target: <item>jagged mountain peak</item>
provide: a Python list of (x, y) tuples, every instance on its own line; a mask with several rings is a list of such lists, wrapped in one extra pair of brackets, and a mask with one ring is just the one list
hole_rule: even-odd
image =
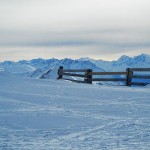
[(117, 61), (122, 61), (120, 62), (124, 61), (127, 61), (132, 59), (132, 58), (126, 55), (122, 55)]
[(149, 61), (150, 63), (150, 55), (146, 54), (143, 54), (133, 57), (134, 60), (143, 62), (146, 61), (144, 62)]

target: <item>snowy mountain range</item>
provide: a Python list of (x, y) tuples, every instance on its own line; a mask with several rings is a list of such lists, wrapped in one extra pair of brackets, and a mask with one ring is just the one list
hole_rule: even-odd
[(49, 59), (47, 60), (39, 58), (40, 59), (35, 59), (28, 61), (24, 61), (26, 60), (15, 62), (7, 61), (0, 63), (0, 69), (4, 71), (9, 72), (16, 75), (24, 77), (42, 78), (47, 78), (56, 79), (57, 77), (57, 73), (59, 66), (64, 66), (64, 68), (69, 69), (86, 69), (90, 68), (94, 70), (95, 71), (105, 71), (105, 70), (97, 66), (92, 62), (88, 60), (83, 61), (77, 60), (68, 59), (68, 58), (60, 60), (56, 59)]
[(128, 68), (143, 68), (143, 67), (145, 68), (150, 67), (150, 55), (146, 54), (142, 54), (137, 56), (131, 57), (125, 55), (121, 56), (118, 60), (114, 61), (108, 61), (100, 60), (96, 60), (88, 58), (81, 58), (80, 61), (88, 60), (92, 62), (99, 67), (100, 67), (107, 71), (125, 71), (127, 67)]
[(134, 57), (124, 56), (126, 55), (121, 56), (118, 60), (114, 61), (94, 60), (95, 59), (86, 58), (82, 58), (75, 60), (66, 58), (64, 59), (59, 60), (54, 58), (50, 59), (43, 59), (39, 58), (37, 59), (33, 59), (29, 61), (23, 60), (16, 62), (9, 61), (5, 61), (0, 63), (0, 71), (4, 71), (10, 73), (14, 75), (25, 77), (40, 78), (47, 78), (56, 79), (57, 77), (57, 71), (59, 66), (64, 66), (64, 68), (69, 69), (87, 69), (89, 68), (94, 70), (92, 71), (124, 71), (127, 69), (125, 68), (142, 67), (150, 67), (150, 55), (146, 54), (142, 54)]

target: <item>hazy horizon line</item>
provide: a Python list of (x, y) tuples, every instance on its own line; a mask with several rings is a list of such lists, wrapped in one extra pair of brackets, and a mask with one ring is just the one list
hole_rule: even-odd
[(55, 59), (59, 60), (68, 59), (74, 60), (85, 59), (87, 58), (88, 59), (100, 60), (105, 61), (111, 61), (109, 62), (114, 61), (116, 61), (123, 56), (126, 56), (132, 58), (142, 55), (149, 55), (150, 57), (150, 54), (142, 53), (140, 53), (140, 54), (132, 56), (127, 55), (125, 54), (121, 55), (115, 59), (110, 60), (106, 59), (102, 59), (102, 58), (97, 59), (90, 57), (88, 57), (84, 56), (86, 57), (73, 58), (69, 57), (71, 58), (67, 57), (61, 58), (52, 57), (50, 58), (36, 57), (32, 59), (19, 59), (15, 61), (13, 60), (8, 60), (0, 61), (0, 63), (7, 62), (16, 62), (16, 63), (20, 61), (30, 61), (36, 59), (40, 59), (44, 60)]

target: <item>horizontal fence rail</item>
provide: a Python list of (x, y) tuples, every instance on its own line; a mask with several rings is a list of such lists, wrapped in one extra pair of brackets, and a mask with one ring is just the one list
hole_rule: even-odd
[(149, 72), (150, 70), (150, 68), (129, 68), (131, 72), (132, 71), (139, 71), (142, 72), (140, 71)]
[(150, 79), (150, 76), (147, 76), (143, 75), (145, 76), (141, 75), (133, 75), (130, 77), (134, 78), (143, 79)]
[(142, 83), (136, 82), (132, 82), (132, 85), (142, 86), (146, 86), (148, 84), (146, 83)]
[[(135, 82), (131, 80), (136, 79), (150, 79), (150, 75), (134, 75), (134, 72), (150, 72), (150, 68), (127, 68), (125, 72), (93, 72), (92, 69), (63, 69), (63, 66), (60, 66), (58, 70), (58, 78), (56, 79), (62, 79), (71, 81), (81, 83), (87, 83), (92, 84), (92, 81), (108, 81), (117, 82), (115, 81), (121, 82), (125, 82), (125, 86), (138, 85), (144, 86), (150, 83)], [(106, 78), (102, 77), (96, 78), (94, 77), (98, 75), (99, 76), (105, 76), (122, 75), (126, 77), (122, 77), (112, 78), (113, 77)], [(82, 78), (83, 80), (84, 81), (79, 80), (63, 78), (63, 76), (67, 76), (74, 77)], [(78, 74), (81, 73), (83, 74)]]
[(90, 75), (127, 75), (127, 72), (91, 72)]
[(62, 75), (69, 76), (70, 76), (83, 77), (83, 78), (87, 76), (85, 75), (79, 74), (67, 73), (62, 73)]
[(126, 78), (95, 78), (93, 79), (91, 80), (93, 81), (126, 81)]
[(83, 69), (64, 69), (63, 72), (86, 72), (88, 70), (85, 69), (81, 70)]

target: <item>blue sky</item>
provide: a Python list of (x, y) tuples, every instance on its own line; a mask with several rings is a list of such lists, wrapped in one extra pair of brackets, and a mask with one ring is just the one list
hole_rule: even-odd
[(149, 10), (150, 0), (1, 0), (0, 3), (0, 61), (7, 60), (14, 60), (38, 58), (38, 57), (47, 58), (63, 58), (67, 57), (72, 58), (89, 57), (97, 59), (103, 59), (112, 60), (117, 58), (122, 55), (127, 55), (132, 56), (144, 53), (150, 54), (150, 8)]

